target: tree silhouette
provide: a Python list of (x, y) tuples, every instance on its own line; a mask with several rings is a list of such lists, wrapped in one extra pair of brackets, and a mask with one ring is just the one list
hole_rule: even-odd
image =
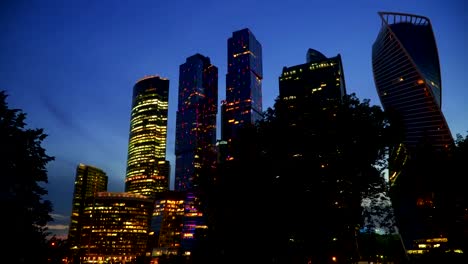
[(50, 213), (52, 209), (51, 202), (42, 198), (48, 192), (40, 183), (48, 183), (46, 164), (54, 159), (46, 154), (41, 144), (46, 137), (42, 129), (27, 129), (25, 121), (26, 115), (19, 109), (9, 109), (6, 101), (7, 95), (5, 91), (0, 91), (0, 168), (1, 174), (0, 195), (2, 209), (4, 213), (1, 219), (5, 241), (2, 247), (3, 252), (2, 256), (4, 263), (47, 263), (47, 243), (46, 238), (48, 234), (46, 224), (52, 220)]
[(464, 137), (460, 134), (456, 134), (455, 146), (453, 158), (454, 164), (451, 168), (454, 173), (452, 173), (453, 177), (450, 181), (453, 187), (450, 192), (453, 194), (451, 204), (453, 205), (451, 214), (455, 220), (451, 226), (450, 234), (455, 247), (460, 247), (467, 256), (468, 252), (468, 193), (464, 187), (465, 185), (460, 183), (465, 180), (460, 179), (460, 174), (466, 167), (466, 163), (468, 160), (468, 133)]
[[(231, 142), (234, 159), (223, 163), (219, 173), (219, 192), (215, 199), (222, 208), (216, 212), (224, 217), (218, 223), (223, 231), (223, 236), (225, 262), (288, 263), (327, 262), (345, 263), (357, 260), (359, 253), (357, 247), (357, 233), (362, 224), (361, 197), (381, 181), (381, 171), (386, 165), (385, 161), (393, 135), (389, 132), (390, 125), (385, 114), (378, 106), (371, 106), (369, 100), (361, 101), (352, 93), (341, 101), (296, 101), (292, 106), (279, 99), (275, 100), (275, 106), (264, 111), (264, 119), (255, 125), (244, 125), (237, 139)], [(238, 254), (249, 249), (249, 254)]]

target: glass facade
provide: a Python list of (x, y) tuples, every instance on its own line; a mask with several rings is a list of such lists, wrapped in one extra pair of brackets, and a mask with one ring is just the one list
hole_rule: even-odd
[(185, 63), (180, 65), (179, 80), (178, 108), (176, 118), (176, 130), (175, 153), (176, 159), (175, 182), (175, 191), (185, 191), (196, 187), (201, 168), (214, 166), (216, 159), (216, 122), (218, 103), (218, 69), (210, 63), (210, 59), (200, 54), (196, 54), (186, 59)]
[(168, 107), (169, 89), (169, 80), (158, 76), (148, 76), (137, 81), (133, 88), (132, 106), (130, 122), (130, 129), (125, 187), (125, 191), (153, 197), (156, 193), (165, 191), (169, 189), (169, 163), (166, 159), (166, 146)]
[(194, 249), (196, 245), (197, 241), (201, 238), (196, 236), (205, 236), (203, 231), (207, 230), (208, 226), (206, 225), (207, 221), (200, 198), (199, 194), (195, 192), (187, 192), (185, 197), (184, 208), (183, 226), (182, 235), (181, 245), (184, 252), (182, 252), (186, 254)]
[(71, 250), (77, 250), (80, 246), (80, 240), (83, 224), (83, 217), (86, 204), (85, 203), (87, 199), (96, 195), (95, 193), (107, 191), (108, 177), (104, 171), (98, 168), (88, 165), (80, 164), (77, 166), (74, 187), (71, 220), (69, 228), (68, 240)]
[(396, 13), (386, 13), (379, 13), (382, 20), (382, 27), (372, 47), (372, 64), (375, 83), (380, 100), (385, 111), (397, 113), (401, 118), (404, 125), (405, 133), (404, 145), (410, 149), (414, 148), (423, 140), (440, 149), (449, 148), (453, 143), (453, 138), (441, 109), (442, 97), (442, 87), (438, 53), (432, 27), (428, 18), (416, 15)]
[(87, 200), (87, 205), (84, 211), (84, 219), (82, 236), (81, 259), (81, 263), (123, 263), (134, 263), (138, 256), (144, 256), (148, 250), (147, 245), (149, 236), (150, 218), (153, 207), (153, 200), (143, 195), (127, 193), (101, 192), (94, 197)]
[(253, 124), (262, 118), (262, 81), (263, 77), (262, 62), (262, 47), (251, 31), (247, 28), (233, 32), (232, 37), (228, 39), (228, 71), (226, 75), (226, 98), (222, 103), (222, 114), (221, 121), (222, 125), (221, 138), (225, 141), (229, 142), (236, 137), (237, 130), (244, 124)]
[(184, 211), (184, 206), (185, 192), (178, 192), (168, 191), (170, 192), (161, 193), (156, 197), (151, 223), (152, 237), (151, 239), (152, 257), (158, 257), (162, 255), (167, 255), (171, 254), (175, 255), (180, 254), (182, 235)]
[(341, 100), (346, 94), (346, 89), (341, 57), (339, 53), (336, 57), (327, 58), (321, 53), (312, 49), (308, 49), (306, 57), (308, 63), (283, 68), (282, 74), (279, 78), (279, 98), (290, 105), (295, 105), (297, 100), (307, 100), (311, 99), (324, 100)]
[[(429, 241), (434, 238), (447, 239), (448, 229), (445, 222), (450, 216), (445, 213), (447, 204), (441, 203), (443, 195), (439, 186), (443, 184), (440, 175), (447, 172), (442, 164), (450, 148), (454, 143), (452, 135), (441, 109), (442, 97), (442, 87), (438, 53), (431, 23), (427, 17), (409, 14), (382, 12), (378, 13), (382, 21), (382, 26), (372, 47), (372, 63), (375, 85), (384, 110), (391, 113), (398, 118), (404, 133), (402, 141), (399, 145), (394, 147), (390, 157), (389, 164), (390, 195), (399, 229), (408, 254), (422, 254), (427, 252), (421, 248), (432, 246), (419, 241)], [(440, 249), (445, 248), (439, 243)]]

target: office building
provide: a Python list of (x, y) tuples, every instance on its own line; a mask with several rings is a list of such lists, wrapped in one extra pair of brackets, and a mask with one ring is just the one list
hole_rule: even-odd
[(375, 85), (384, 110), (393, 116), (393, 124), (402, 128), (401, 144), (392, 152), (389, 165), (390, 195), (395, 212), (398, 227), (408, 254), (424, 254), (432, 245), (420, 241), (444, 241), (444, 243), (436, 243), (440, 250), (446, 251), (445, 245), (450, 245), (449, 232), (452, 218), (446, 213), (449, 206), (445, 200), (448, 189), (443, 189), (445, 175), (448, 171), (443, 165), (454, 143), (453, 138), (442, 111), (442, 82), (437, 47), (431, 22), (427, 17), (412, 14), (385, 12), (378, 12), (381, 19), (381, 28), (372, 47), (372, 63)]
[(180, 65), (179, 80), (178, 106), (176, 118), (176, 130), (175, 153), (176, 159), (175, 182), (175, 191), (183, 191), (196, 189), (199, 182), (200, 170), (214, 166), (216, 161), (216, 122), (218, 103), (218, 70), (216, 66), (212, 65), (209, 58), (200, 54), (196, 54), (187, 58), (185, 63)]
[(382, 20), (382, 27), (372, 47), (372, 64), (375, 83), (380, 100), (385, 111), (394, 113), (402, 119), (405, 134), (404, 143), (407, 148), (413, 149), (424, 140), (438, 149), (449, 148), (453, 143), (453, 138), (442, 111), (442, 84), (437, 46), (430, 20), (426, 17), (409, 14), (381, 12), (379, 14)]
[(183, 192), (168, 191), (166, 192), (157, 194), (152, 215), (151, 222), (150, 243), (150, 247), (152, 250), (152, 258), (158, 258), (163, 255), (178, 255), (182, 254), (181, 249), (182, 234), (184, 213), (185, 193)]
[(83, 225), (83, 217), (87, 199), (91, 199), (99, 192), (107, 191), (108, 177), (104, 171), (93, 166), (82, 164), (80, 163), (76, 169), (72, 207), (71, 219), (69, 227), (68, 241), (74, 255), (78, 253), (78, 249), (81, 243), (80, 241)]
[(159, 192), (167, 191), (169, 188), (169, 172), (170, 168), (169, 163), (166, 159), (166, 149), (167, 127), (169, 88), (169, 80), (158, 76), (147, 76), (137, 81), (133, 88), (132, 102), (130, 124), (130, 129), (125, 187), (126, 192), (134, 193), (152, 197)]
[(148, 247), (150, 220), (153, 208), (153, 199), (139, 194), (111, 192), (98, 192), (94, 198), (88, 200), (84, 212), (84, 217), (81, 248), (81, 263), (134, 263), (138, 257), (149, 256), (151, 251)]
[[(328, 58), (318, 51), (309, 48), (306, 54), (306, 63), (288, 67), (284, 67), (281, 75), (279, 78), (279, 98), (288, 106), (288, 111), (291, 115), (296, 114), (303, 114), (308, 109), (302, 109), (298, 110), (298, 105), (305, 103), (307, 105), (317, 105), (325, 101), (332, 101), (341, 102), (346, 93), (346, 88), (342, 62), (340, 53), (334, 57)], [(296, 113), (295, 110), (300, 111), (300, 113)]]
[(228, 60), (226, 79), (226, 96), (221, 106), (221, 139), (229, 143), (236, 138), (239, 128), (247, 124), (255, 124), (256, 121), (262, 119), (262, 81), (263, 77), (262, 62), (262, 47), (260, 43), (249, 29), (247, 28), (233, 32), (231, 37), (227, 40)]
[[(345, 148), (337, 141), (325, 142), (324, 137), (325, 133), (340, 134), (334, 131), (338, 126), (330, 125), (335, 121), (331, 116), (336, 116), (346, 94), (346, 86), (342, 61), (340, 53), (332, 57), (327, 57), (319, 51), (309, 48), (306, 52), (305, 61), (296, 65), (284, 67), (281, 74), (278, 78), (279, 88), (279, 97), (275, 104), (276, 116), (281, 123), (278, 129), (284, 129), (283, 137), (287, 142), (284, 149), (278, 143), (279, 155), (284, 155), (285, 164), (289, 167), (283, 181), (285, 186), (284, 191), (291, 194), (283, 200), (302, 206), (290, 205), (297, 210), (290, 213), (300, 215), (300, 207), (323, 212), (325, 215), (316, 220), (319, 231), (308, 225), (306, 221), (294, 220), (289, 223), (295, 223), (285, 228), (290, 236), (289, 246), (291, 251), (291, 257), (298, 252), (293, 253), (295, 248), (306, 248), (312, 262), (323, 262), (333, 257), (351, 263), (358, 249), (354, 247), (355, 232), (351, 227), (356, 225), (356, 218), (353, 211), (360, 206), (350, 191), (353, 187), (350, 183), (354, 172), (338, 169), (343, 163)], [(291, 199), (292, 194), (302, 198)], [(282, 173), (278, 173), (278, 180), (283, 177)]]

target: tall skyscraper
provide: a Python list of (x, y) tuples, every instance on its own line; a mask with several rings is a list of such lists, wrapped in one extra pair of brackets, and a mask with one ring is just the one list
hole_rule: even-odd
[(76, 172), (74, 189), (73, 198), (71, 220), (69, 228), (68, 240), (71, 248), (74, 252), (79, 253), (77, 251), (81, 244), (81, 237), (83, 226), (83, 217), (87, 199), (92, 198), (99, 192), (107, 191), (108, 177), (104, 171), (98, 168), (89, 165), (79, 164), (77, 167)]
[(441, 109), (442, 101), (442, 85), (437, 46), (430, 20), (423, 16), (402, 13), (378, 12), (382, 22), (380, 31), (372, 47), (372, 64), (375, 83), (380, 100), (385, 111), (393, 114), (400, 123), (403, 130), (403, 138), (399, 148), (390, 157), (390, 195), (395, 212), (397, 223), (408, 253), (420, 254), (432, 248), (430, 241), (436, 241), (440, 251), (446, 251), (448, 229), (447, 219), (451, 219), (447, 212), (447, 205), (444, 201), (447, 191), (440, 187), (444, 185), (443, 174), (448, 172), (442, 164), (454, 142), (449, 128)]
[[(279, 155), (284, 155), (285, 164), (289, 164), (283, 186), (288, 186), (287, 181), (294, 184), (284, 188), (289, 197), (299, 194), (300, 199), (283, 198), (293, 204), (298, 200), (299, 207), (290, 206), (298, 209), (305, 206), (324, 212), (324, 216), (318, 221), (316, 226), (320, 226), (319, 230), (310, 227), (300, 221), (295, 221), (294, 225), (286, 228), (291, 236), (290, 248), (308, 248), (312, 263), (322, 262), (334, 255), (343, 261), (345, 255), (350, 263), (357, 249), (352, 246), (356, 231), (351, 227), (356, 225), (356, 218), (352, 213), (360, 205), (352, 195), (350, 182), (354, 180), (353, 173), (343, 174), (337, 167), (343, 167), (340, 161), (345, 159), (345, 147), (337, 142), (324, 142), (324, 132), (334, 134), (333, 130), (338, 129), (339, 125), (334, 128), (329, 124), (336, 121), (330, 116), (339, 114), (340, 107), (346, 94), (346, 88), (341, 54), (328, 58), (319, 51), (309, 48), (306, 53), (306, 61), (300, 64), (283, 68), (282, 73), (279, 77), (279, 100), (275, 102), (276, 117), (283, 124), (275, 127), (279, 129), (284, 129), (283, 138), (287, 139), (287, 148), (283, 148), (278, 143)], [(337, 243), (327, 243), (332, 239)], [(291, 211), (290, 212), (299, 215), (299, 212)], [(290, 164), (289, 158), (295, 162)], [(334, 151), (329, 151), (330, 145)]]
[(222, 113), (221, 120), (221, 139), (227, 142), (231, 142), (236, 137), (238, 129), (245, 124), (253, 124), (262, 118), (262, 81), (263, 77), (262, 62), (262, 46), (251, 31), (247, 28), (234, 32), (227, 42), (228, 46), (228, 71), (226, 75), (226, 97), (222, 104), (221, 109)]
[(289, 105), (294, 105), (299, 100), (308, 100), (312, 99), (323, 100), (336, 100), (341, 101), (346, 94), (346, 90), (342, 62), (340, 53), (336, 57), (327, 58), (321, 53), (312, 49), (308, 49), (306, 57), (306, 63), (288, 67), (284, 67), (281, 75), (279, 78), (279, 98)]
[(133, 88), (132, 106), (130, 122), (130, 129), (127, 164), (125, 187), (125, 191), (139, 194), (151, 197), (154, 197), (155, 193), (166, 191), (169, 189), (169, 163), (166, 159), (166, 147), (167, 127), (169, 88), (169, 80), (158, 76), (147, 76), (137, 81)]
[(375, 83), (380, 100), (385, 111), (396, 113), (402, 120), (405, 131), (404, 143), (407, 148), (412, 149), (424, 140), (437, 148), (442, 149), (449, 147), (453, 144), (453, 138), (441, 109), (442, 105), (442, 86), (438, 52), (430, 20), (426, 17), (416, 15), (399, 13), (379, 12), (382, 22), (382, 27), (372, 47), (372, 64)]
[(218, 102), (218, 68), (211, 64), (210, 59), (200, 54), (196, 54), (187, 58), (186, 62), (180, 66), (179, 79), (178, 109), (176, 119), (176, 130), (175, 153), (176, 157), (175, 188), (176, 191), (186, 191), (196, 187), (201, 168), (213, 166), (216, 161), (216, 122)]

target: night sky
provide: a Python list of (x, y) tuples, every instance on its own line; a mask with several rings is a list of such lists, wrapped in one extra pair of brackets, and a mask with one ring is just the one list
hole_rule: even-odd
[(442, 109), (453, 135), (459, 134), (466, 135), (468, 130), (467, 45), (467, 2), (463, 0), (352, 0), (226, 1), (98, 0), (64, 1), (32, 0), (28, 1), (4, 0), (0, 2), (0, 90), (6, 90), (9, 96), (7, 100), (11, 108), (21, 108), (27, 115), (26, 121), (29, 128), (43, 128), (48, 136), (42, 145), (55, 160), (48, 165), (49, 184), (45, 185), (49, 192), (47, 198), (53, 202), (55, 221), (49, 225), (50, 231), (60, 236), (67, 235), (76, 167), (80, 163), (96, 166), (104, 170), (109, 176), (108, 191), (123, 191), (126, 163), (132, 89), (138, 79), (147, 75), (157, 75), (170, 79), (167, 159), (171, 162), (173, 183), (175, 127), (179, 65), (185, 62), (186, 58), (197, 53), (208, 56), (219, 71), (219, 100), (225, 98), (225, 77), (227, 66), (227, 40), (233, 32), (248, 27), (263, 46), (263, 109), (271, 107), (278, 94), (278, 79), (284, 66), (291, 66), (304, 63), (307, 49), (312, 48), (329, 57), (341, 54), (348, 93), (355, 93), (359, 99), (370, 99), (372, 105), (380, 105), (373, 78), (371, 60), (371, 49), (382, 24), (377, 11), (400, 12), (426, 16), (431, 20), (439, 52), (442, 78)]

